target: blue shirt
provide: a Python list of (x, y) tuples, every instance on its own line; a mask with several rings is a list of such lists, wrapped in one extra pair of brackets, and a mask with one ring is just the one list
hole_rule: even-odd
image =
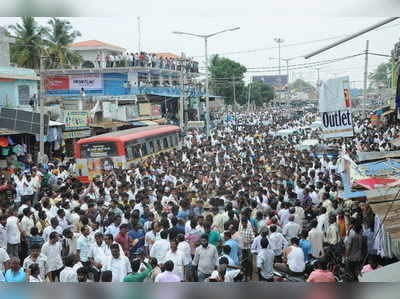
[(144, 230), (140, 229), (136, 231), (134, 230), (130, 230), (128, 233), (128, 237), (133, 240), (135, 239), (139, 239), (139, 241), (136, 244), (130, 251), (131, 254), (136, 254), (143, 253), (145, 241), (144, 240), (139, 238), (143, 238), (145, 237), (145, 233)]
[(311, 244), (309, 240), (301, 239), (299, 243), (300, 249), (301, 247), (304, 253), (305, 261), (306, 262), (308, 262), (310, 260), (311, 248)]
[(15, 283), (21, 282), (25, 282), (26, 275), (23, 268), (21, 267), (18, 272), (15, 273), (12, 269), (8, 269), (5, 274), (5, 281), (8, 282), (17, 282)]
[(230, 246), (231, 250), (230, 254), (229, 255), (233, 260), (236, 266), (239, 266), (239, 245), (235, 240), (231, 239), (224, 243), (224, 245), (226, 245)]
[(189, 216), (189, 212), (186, 210), (180, 210), (177, 215), (178, 220), (179, 218), (182, 219), (187, 220)]

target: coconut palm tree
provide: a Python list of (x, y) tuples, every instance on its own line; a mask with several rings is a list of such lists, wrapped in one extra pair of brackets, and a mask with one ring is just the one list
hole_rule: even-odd
[(11, 45), (10, 50), (11, 57), (11, 61), (21, 67), (36, 69), (39, 68), (40, 62), (40, 56), (44, 49), (44, 43), (43, 38), (45, 29), (37, 23), (34, 17), (28, 16), (22, 18), (22, 24), (11, 25), (8, 27), (10, 31), (10, 36), (15, 38), (15, 43)]
[(67, 68), (72, 66), (79, 65), (82, 61), (82, 57), (77, 53), (70, 50), (66, 46), (74, 42), (75, 38), (81, 36), (81, 32), (74, 30), (72, 26), (68, 20), (64, 20), (57, 18), (53, 18), (48, 21), (49, 27), (47, 28), (45, 33), (46, 37), (46, 56), (49, 58), (45, 60), (45, 64), (46, 68)]

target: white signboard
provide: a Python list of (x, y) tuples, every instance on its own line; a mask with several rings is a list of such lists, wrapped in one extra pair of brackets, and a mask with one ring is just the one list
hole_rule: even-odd
[(83, 75), (70, 75), (69, 79), (70, 81), (70, 89), (73, 90), (81, 90), (82, 87), (86, 90), (93, 90), (102, 89), (103, 87), (102, 75), (100, 74), (85, 74)]
[(349, 77), (341, 77), (339, 78), (331, 79), (321, 85), (319, 106), (322, 122), (322, 138), (353, 137), (353, 121), (351, 109), (352, 105), (350, 97), (350, 92)]

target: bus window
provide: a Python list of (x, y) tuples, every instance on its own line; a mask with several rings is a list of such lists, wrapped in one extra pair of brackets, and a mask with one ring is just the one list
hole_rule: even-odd
[(135, 144), (133, 147), (133, 157), (136, 158), (140, 158), (142, 156), (141, 151), (141, 145), (139, 144)]
[(175, 145), (173, 139), (172, 135), (171, 135), (169, 136), (168, 137), (170, 146), (173, 147)]
[(167, 137), (164, 137), (163, 140), (163, 148), (166, 149), (169, 147), (168, 144), (168, 142)]
[(148, 154), (146, 143), (142, 143), (141, 146), (142, 156), (144, 156)]
[(173, 136), (176, 147), (178, 144), (178, 137), (175, 133)]
[(149, 153), (154, 153), (155, 151), (154, 146), (154, 142), (153, 141), (149, 141)]
[(162, 140), (158, 139), (156, 141), (158, 149), (158, 151), (162, 150), (163, 149), (162, 146), (161, 141)]
[(133, 156), (132, 147), (128, 146), (126, 148), (126, 155), (128, 160), (134, 159), (133, 158)]

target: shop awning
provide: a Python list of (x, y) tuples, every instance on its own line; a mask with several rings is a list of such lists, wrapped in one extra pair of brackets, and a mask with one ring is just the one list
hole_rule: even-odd
[(390, 114), (396, 112), (393, 110), (388, 110), (390, 111), (383, 112), (381, 116), (386, 116)]
[(126, 125), (126, 123), (120, 122), (102, 122), (100, 123), (90, 124), (90, 127), (97, 128), (101, 128), (105, 129), (116, 128), (121, 127)]
[(1, 128), (0, 129), (0, 136), (11, 135), (22, 134), (24, 133), (14, 131), (12, 130)]
[(159, 125), (154, 121), (146, 120), (142, 120), (141, 122), (148, 126)]
[(139, 121), (133, 121), (129, 123), (134, 126), (139, 127), (147, 126), (148, 125), (143, 122)]
[(63, 126), (64, 124), (65, 123), (55, 121), (51, 121), (50, 119), (49, 124), (50, 127)]
[(384, 187), (400, 182), (400, 180), (388, 178), (370, 177), (372, 178), (362, 179), (354, 181), (354, 183), (361, 186), (366, 188), (370, 190), (372, 190), (379, 187)]

